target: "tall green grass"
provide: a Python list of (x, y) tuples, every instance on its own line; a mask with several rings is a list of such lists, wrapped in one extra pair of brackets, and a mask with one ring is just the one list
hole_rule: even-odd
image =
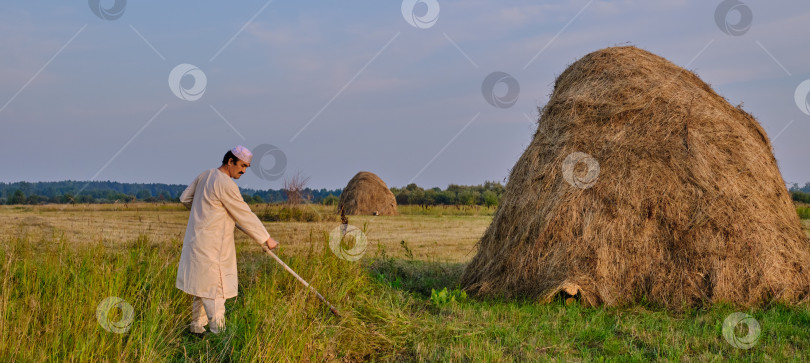
[[(175, 239), (151, 241), (143, 237), (122, 246), (95, 244), (72, 245), (59, 237), (34, 241), (23, 236), (0, 242), (0, 309), (0, 361), (366, 361), (416, 361), (431, 360), (450, 361), (602, 360), (809, 360), (810, 352), (810, 309), (806, 307), (769, 306), (748, 311), (763, 327), (758, 343), (749, 350), (734, 348), (720, 334), (724, 318), (739, 308), (722, 305), (675, 314), (645, 306), (629, 308), (588, 308), (559, 301), (541, 305), (531, 301), (480, 300), (460, 297), (457, 284), (463, 265), (387, 257), (384, 250), (368, 251), (368, 258), (361, 263), (344, 261), (334, 256), (325, 243), (301, 255), (289, 256), (280, 250), (281, 257), (340, 309), (342, 318), (336, 318), (290, 276), (252, 244), (238, 244), (240, 295), (226, 303), (227, 330), (222, 334), (197, 337), (187, 333), (191, 298), (173, 287), (181, 242)], [(96, 306), (106, 297), (119, 296), (134, 307), (134, 318), (126, 334), (117, 334), (103, 329), (96, 319)], [(445, 289), (457, 299), (432, 297)], [(114, 320), (121, 312), (112, 311)]]
[[(22, 238), (4, 241), (0, 254), (2, 288), (0, 327), (0, 360), (31, 361), (56, 360), (120, 360), (129, 361), (198, 360), (202, 361), (303, 359), (308, 360), (338, 359), (363, 360), (372, 357), (394, 357), (402, 347), (396, 342), (409, 341), (401, 336), (412, 333), (405, 311), (413, 299), (398, 291), (384, 291), (359, 264), (338, 259), (326, 248), (311, 251), (305, 256), (286, 258), (288, 264), (341, 308), (342, 318), (335, 318), (311, 294), (253, 245), (239, 245), (240, 295), (226, 303), (227, 329), (225, 333), (201, 338), (186, 333), (190, 312), (191, 297), (173, 287), (182, 241), (152, 242), (143, 236), (124, 246), (112, 247), (96, 244), (73, 247), (62, 241), (32, 241)], [(134, 307), (135, 317), (128, 332), (120, 334), (104, 330), (96, 318), (96, 308), (101, 301), (110, 296), (120, 297)], [(112, 319), (121, 318), (120, 312), (113, 308)]]
[[(172, 260), (166, 252), (178, 246), (149, 244), (144, 237), (134, 241), (123, 250), (111, 250), (102, 245), (93, 245), (78, 249), (71, 248), (61, 239), (35, 241), (19, 238), (5, 242), (0, 252), (2, 284), (0, 327), (0, 356), (19, 361), (64, 360), (68, 359), (95, 360), (113, 360), (125, 357), (139, 357), (147, 360), (160, 359), (162, 353), (170, 349), (180, 332), (180, 322), (174, 318), (184, 312), (179, 295), (172, 287)], [(96, 307), (105, 297), (119, 296), (134, 306), (137, 321), (126, 334), (114, 334), (102, 329), (96, 320)]]

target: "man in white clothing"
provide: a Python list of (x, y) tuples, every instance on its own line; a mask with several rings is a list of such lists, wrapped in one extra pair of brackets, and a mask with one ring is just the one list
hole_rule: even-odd
[(234, 229), (236, 225), (254, 240), (265, 244), (272, 250), (279, 245), (269, 234), (262, 223), (244, 201), (237, 185), (231, 178), (238, 179), (250, 165), (252, 154), (249, 150), (240, 145), (226, 153), (221, 166), (202, 172), (180, 196), (180, 201), (191, 210), (185, 235), (177, 274), (176, 287), (193, 296), (191, 332), (199, 334), (205, 332), (204, 326), (208, 324), (211, 332), (216, 334), (225, 328), (224, 316), (225, 312), (224, 305), (226, 299), (237, 296), (238, 280), (234, 236)]

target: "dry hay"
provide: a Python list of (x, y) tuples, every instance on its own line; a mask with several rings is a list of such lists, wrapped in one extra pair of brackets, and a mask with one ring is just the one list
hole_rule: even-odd
[(354, 176), (343, 190), (340, 196), (337, 212), (339, 213), (344, 210), (345, 214), (354, 215), (366, 214), (379, 215), (398, 215), (396, 201), (395, 197), (383, 180), (376, 175), (370, 172), (361, 171)]
[(579, 296), (586, 305), (620, 306), (644, 301), (674, 309), (723, 301), (748, 306), (774, 301), (793, 303), (806, 299), (810, 290), (810, 248), (774, 158), (770, 141), (756, 119), (738, 107), (733, 107), (694, 74), (644, 50), (633, 47), (613, 47), (594, 52), (575, 62), (557, 78), (550, 100), (543, 109), (532, 142), (514, 166), (493, 221), (478, 244), (478, 253), (464, 271), (462, 283), (469, 291), (481, 295), (538, 297), (546, 302), (563, 293)]

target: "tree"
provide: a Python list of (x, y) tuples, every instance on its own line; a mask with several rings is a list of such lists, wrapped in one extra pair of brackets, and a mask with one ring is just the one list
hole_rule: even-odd
[(28, 195), (32, 194), (32, 183), (22, 181), (24, 182), (19, 182), (19, 187), (23, 194)]
[(450, 205), (455, 204), (454, 200), (455, 200), (454, 195), (452, 192), (446, 191), (441, 191), (436, 193), (436, 195), (435, 200), (437, 204), (444, 205)]
[(7, 204), (24, 204), (26, 200), (26, 197), (22, 190), (18, 189), (17, 189), (9, 199)]
[(158, 195), (158, 200), (165, 201), (171, 200), (171, 194), (166, 190), (161, 190)]
[(464, 205), (472, 205), (476, 202), (474, 194), (469, 190), (465, 190), (458, 194), (458, 203)]
[(411, 190), (411, 192), (408, 198), (408, 204), (415, 205), (420, 204), (424, 204), (424, 191), (421, 187), (417, 189)]
[(304, 191), (306, 188), (306, 186), (310, 179), (310, 177), (304, 177), (299, 170), (295, 175), (290, 178), (285, 178), (283, 182), (283, 190), (287, 197), (287, 203), (295, 205), (296, 204), (300, 204), (304, 199)]
[(428, 189), (424, 191), (423, 199), (422, 204), (427, 205), (434, 205), (436, 204), (437, 196), (437, 192), (434, 187), (434, 189)]
[(483, 193), (483, 197), (484, 203), (487, 207), (490, 207), (498, 204), (498, 197), (496, 193), (491, 190), (487, 190)]
[(330, 205), (330, 206), (338, 204), (339, 200), (340, 199), (336, 196), (332, 194), (329, 194), (328, 196), (323, 199), (322, 203), (325, 205)]
[(147, 189), (140, 189), (136, 194), (136, 198), (139, 200), (146, 200), (152, 197), (152, 193)]
[(397, 204), (403, 205), (408, 204), (408, 201), (410, 197), (411, 192), (407, 189), (403, 189), (396, 193), (394, 193)]

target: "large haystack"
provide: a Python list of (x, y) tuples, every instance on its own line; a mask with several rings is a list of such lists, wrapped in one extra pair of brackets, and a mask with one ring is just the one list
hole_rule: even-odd
[(337, 212), (340, 213), (343, 208), (346, 214), (355, 215), (361, 214), (382, 215), (398, 215), (396, 201), (395, 197), (383, 180), (373, 173), (363, 171), (358, 173), (351, 179), (343, 190), (339, 200)]
[(792, 303), (805, 299), (810, 291), (810, 248), (776, 163), (768, 137), (753, 116), (729, 104), (698, 77), (660, 57), (634, 47), (616, 47), (593, 52), (571, 65), (556, 81), (553, 94), (542, 112), (533, 140), (512, 170), (506, 189), (492, 223), (479, 242), (477, 255), (466, 268), (461, 281), (468, 290), (480, 295), (529, 296), (549, 300), (563, 291), (580, 296), (586, 304), (626, 305), (644, 300), (674, 309), (723, 301), (748, 306), (774, 300)]

